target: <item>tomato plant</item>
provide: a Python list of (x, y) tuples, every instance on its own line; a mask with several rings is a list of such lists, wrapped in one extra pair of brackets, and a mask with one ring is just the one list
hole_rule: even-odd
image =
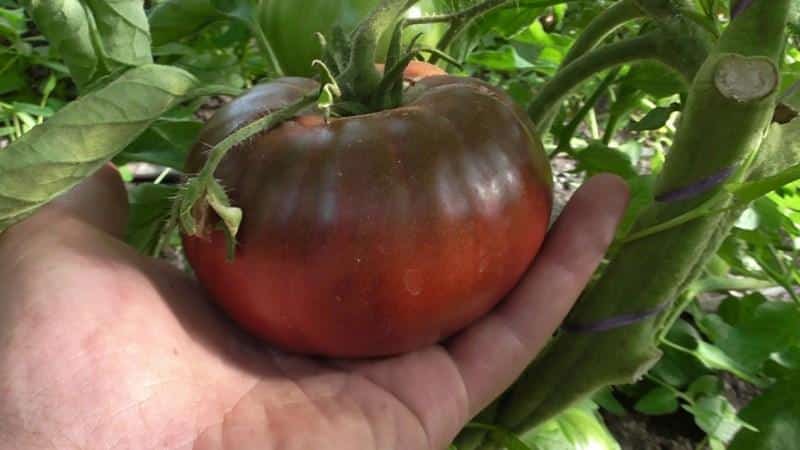
[[(527, 118), (501, 91), (474, 79), (438, 75), (421, 79), (407, 90), (402, 106), (363, 116), (334, 118), (327, 122), (317, 113), (309, 113), (238, 146), (220, 165), (216, 175), (230, 191), (232, 204), (242, 209), (245, 218), (239, 231), (235, 259), (226, 261), (226, 235), (219, 230), (209, 238), (186, 237), (186, 253), (201, 282), (230, 314), (252, 332), (289, 350), (330, 356), (359, 357), (401, 353), (438, 342), (485, 313), (509, 291), (533, 259), (543, 239), (550, 217), (552, 182), (546, 155)], [(238, 128), (316, 88), (315, 81), (287, 78), (259, 85), (219, 110), (206, 126), (190, 156), (188, 173), (196, 173), (205, 165), (208, 145), (214, 146)]]

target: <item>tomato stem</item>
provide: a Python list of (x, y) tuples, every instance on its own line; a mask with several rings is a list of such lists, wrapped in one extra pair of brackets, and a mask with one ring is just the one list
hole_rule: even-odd
[(278, 77), (283, 77), (285, 73), (275, 52), (271, 44), (266, 36), (260, 23), (258, 20), (252, 20), (249, 24), (251, 31), (253, 34), (258, 45), (268, 60), (272, 70), (272, 74)]
[(320, 91), (315, 90), (293, 103), (279, 110), (269, 114), (248, 124), (225, 138), (211, 149), (207, 162), (197, 177), (207, 181), (213, 179), (214, 173), (228, 151), (236, 145), (259, 133), (273, 129), (282, 123), (292, 118), (302, 111), (315, 103), (320, 96)]
[(566, 66), (544, 85), (528, 109), (529, 116), (542, 132), (540, 125), (550, 109), (556, 105), (571, 91), (580, 84), (597, 73), (634, 61), (655, 58), (659, 44), (659, 37), (655, 32), (638, 37), (628, 39), (602, 47), (585, 54)]
[(595, 106), (599, 100), (609, 89), (612, 84), (616, 81), (620, 71), (619, 69), (615, 69), (610, 72), (606, 76), (590, 97), (567, 125), (559, 136), (557, 149), (550, 155), (551, 159), (562, 152), (572, 154), (573, 150), (571, 142), (578, 128), (588, 114)]
[(594, 48), (605, 39), (622, 26), (631, 21), (641, 18), (646, 17), (644, 10), (633, 0), (622, 0), (600, 14), (593, 20), (589, 24), (581, 33), (574, 42), (561, 64), (561, 67), (565, 67), (576, 59)]
[(658, 29), (637, 37), (630, 38), (594, 49), (579, 57), (564, 67), (551, 79), (545, 84), (529, 106), (528, 111), (539, 132), (544, 133), (549, 129), (552, 120), (551, 113), (574, 88), (597, 73), (635, 61), (654, 60), (679, 73), (687, 84), (693, 80), (697, 71), (707, 56), (709, 43), (704, 32), (698, 34), (695, 27), (680, 19), (659, 24)]
[[(619, 28), (632, 21), (646, 16), (645, 10), (634, 0), (622, 0), (600, 14), (594, 19), (589, 24), (577, 38), (559, 66), (559, 71), (594, 48)], [(558, 111), (557, 102), (543, 114), (540, 124), (536, 122), (540, 130), (549, 130)]]
[[(767, 153), (778, 151), (762, 145), (765, 129), (770, 126), (777, 99), (778, 81), (771, 75), (781, 61), (790, 0), (769, 0), (754, 3), (732, 21), (694, 79), (670, 155), (659, 176), (655, 189), (657, 201), (639, 217), (634, 233), (666, 226), (662, 231), (625, 243), (606, 268), (601, 278), (587, 290), (571, 313), (570, 320), (580, 323), (592, 323), (632, 310), (642, 310), (669, 303), (669, 308), (658, 317), (627, 327), (589, 335), (562, 333), (527, 371), (501, 403), (499, 420), (502, 425), (518, 431), (524, 431), (557, 413), (573, 402), (611, 384), (631, 383), (640, 378), (659, 358), (658, 340), (669, 324), (687, 304), (684, 294), (722, 243), (747, 203), (737, 203), (721, 184), (695, 191), (690, 196), (666, 197), (722, 171), (727, 167), (740, 167), (736, 179), (763, 178), (758, 164), (752, 164), (754, 152)], [(668, 224), (673, 220), (684, 221), (696, 209), (708, 212), (726, 210), (720, 214), (705, 214), (680, 224)], [(645, 271), (642, 261), (650, 262)]]

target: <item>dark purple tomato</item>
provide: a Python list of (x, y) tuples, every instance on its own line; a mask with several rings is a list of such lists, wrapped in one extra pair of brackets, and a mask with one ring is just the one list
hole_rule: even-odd
[[(487, 313), (513, 288), (539, 251), (549, 223), (552, 199), (552, 179), (546, 155), (525, 114), (499, 89), (475, 79), (435, 74), (412, 83), (401, 107), (371, 114), (331, 119), (327, 124), (317, 112), (310, 111), (229, 151), (216, 173), (233, 201), (244, 213), (234, 261), (227, 261), (225, 235), (216, 231), (206, 238), (185, 237), (185, 251), (202, 285), (232, 318), (252, 333), (285, 350), (334, 357), (374, 357), (408, 352), (441, 341)], [(311, 79), (285, 78), (257, 86), (219, 110), (205, 127), (189, 158), (188, 172), (196, 172), (203, 166), (209, 148), (243, 125), (296, 100), (317, 86)]]

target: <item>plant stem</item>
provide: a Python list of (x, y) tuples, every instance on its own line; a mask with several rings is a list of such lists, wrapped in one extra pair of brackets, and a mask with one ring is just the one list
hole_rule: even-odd
[(250, 21), (249, 26), (253, 34), (258, 45), (266, 56), (271, 66), (273, 74), (278, 77), (283, 77), (285, 73), (276, 55), (272, 46), (266, 36), (258, 20), (254, 19)]
[(611, 7), (596, 17), (581, 33), (572, 46), (560, 66), (564, 67), (573, 61), (586, 53), (595, 47), (613, 32), (626, 23), (635, 19), (645, 17), (644, 11), (636, 4), (634, 0), (623, 0), (616, 3)]
[[(460, 11), (453, 13), (410, 19), (406, 23), (407, 26), (420, 24), (450, 22), (450, 26), (437, 45), (437, 49), (444, 53), (449, 47), (474, 20), (492, 11), (501, 7), (510, 6), (511, 0), (486, 0), (486, 1)], [(536, 8), (547, 7), (570, 2), (575, 0), (542, 0), (513, 6), (517, 7)], [(442, 56), (438, 54), (433, 54), (429, 60), (430, 63), (435, 64)]]
[(547, 82), (529, 107), (528, 112), (534, 124), (539, 124), (551, 108), (555, 105), (579, 84), (599, 72), (637, 60), (654, 58), (658, 51), (660, 38), (657, 34), (651, 33), (642, 36), (625, 40), (596, 49), (580, 57), (565, 67)]
[[(776, 283), (781, 286), (795, 303), (796, 305), (800, 305), (800, 298), (794, 289), (790, 281), (789, 282), (783, 274), (772, 269), (766, 261), (759, 255), (755, 255), (756, 262), (760, 265), (763, 272)], [(780, 264), (780, 258), (775, 250), (772, 246), (768, 246), (770, 255), (774, 260)]]
[(656, 384), (668, 390), (672, 393), (677, 397), (683, 400), (689, 404), (695, 404), (692, 398), (686, 394), (680, 391), (659, 378), (649, 373), (644, 377)]
[[(435, 15), (406, 19), (405, 26), (409, 26), (421, 24), (440, 23), (444, 22), (455, 23), (463, 21), (467, 21), (472, 19), (491, 10), (511, 1), (512, 0), (485, 0), (485, 1), (463, 10), (448, 14)], [(562, 3), (565, 0), (558, 0), (558, 3)]]
[(591, 111), (602, 96), (616, 79), (619, 73), (619, 69), (615, 69), (608, 74), (600, 84), (589, 99), (588, 99), (565, 128), (559, 137), (558, 149), (550, 155), (551, 158), (562, 152), (572, 153), (571, 141), (580, 125), (590, 111)]
[(720, 37), (720, 33), (715, 22), (691, 8), (680, 8), (679, 11), (681, 15), (705, 30), (716, 38)]
[[(638, 18), (646, 17), (644, 10), (633, 0), (622, 0), (603, 12), (591, 21), (588, 26), (584, 29), (573, 44), (559, 67), (559, 71), (594, 48), (616, 30), (625, 24)], [(539, 127), (540, 133), (550, 129), (558, 111), (558, 104), (554, 104), (542, 117)]]
[(213, 147), (209, 153), (206, 163), (198, 175), (199, 180), (209, 182), (213, 179), (214, 173), (227, 152), (236, 145), (257, 134), (269, 130), (293, 117), (303, 110), (314, 104), (320, 96), (320, 92), (315, 90), (288, 106), (265, 116), (248, 124), (228, 136)]
[[(727, 168), (740, 166), (754, 149), (760, 148), (765, 130), (770, 124), (777, 99), (777, 86), (750, 86), (748, 82), (768, 73), (768, 66), (776, 67), (781, 59), (790, 0), (758, 0), (726, 28), (717, 45), (694, 78), (672, 149), (657, 182), (655, 193), (659, 200), (639, 217), (636, 230), (642, 230), (685, 214), (721, 191), (722, 186), (701, 190), (682, 198), (666, 195), (693, 185)], [(498, 422), (517, 431), (524, 431), (559, 412), (572, 403), (607, 385), (635, 382), (660, 358), (657, 339), (665, 316), (680, 313), (671, 308), (658, 316), (648, 316), (640, 322), (596, 333), (562, 332), (526, 371), (501, 402)], [(601, 278), (588, 289), (573, 309), (568, 320), (573, 323), (591, 324), (638, 312), (642, 313), (674, 304), (715, 252), (735, 221), (738, 208), (726, 214), (706, 216), (655, 235), (625, 244), (606, 267)], [(673, 46), (660, 50), (681, 53)], [(590, 53), (569, 66), (576, 65)], [(766, 77), (765, 84), (775, 80)]]
[(693, 295), (704, 293), (723, 291), (738, 291), (757, 290), (775, 287), (777, 283), (758, 279), (743, 277), (725, 277), (709, 276), (696, 281), (690, 285), (689, 292)]
[(681, 75), (686, 83), (691, 83), (700, 67), (708, 56), (708, 42), (684, 21), (678, 19), (668, 22), (660, 23), (658, 29), (643, 35), (606, 45), (590, 51), (564, 67), (545, 85), (529, 107), (528, 111), (540, 134), (549, 130), (551, 112), (570, 91), (594, 74), (613, 67), (639, 60), (654, 60)]

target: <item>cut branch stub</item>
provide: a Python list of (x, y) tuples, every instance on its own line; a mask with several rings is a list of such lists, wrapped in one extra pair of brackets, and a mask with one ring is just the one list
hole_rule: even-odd
[(714, 78), (715, 86), (720, 93), (727, 98), (744, 103), (762, 99), (774, 93), (778, 86), (780, 77), (777, 67), (770, 59), (762, 57), (746, 57), (734, 54), (730, 54), (721, 58), (717, 66)]

